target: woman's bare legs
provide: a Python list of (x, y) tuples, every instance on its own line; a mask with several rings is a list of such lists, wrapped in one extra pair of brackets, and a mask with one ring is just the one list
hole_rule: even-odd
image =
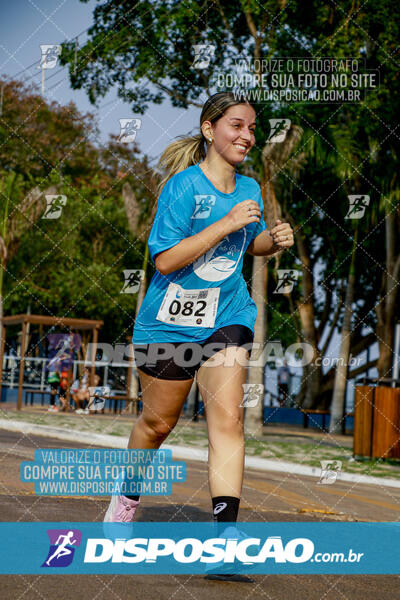
[(128, 448), (137, 449), (158, 449), (162, 443), (173, 429), (178, 421), (180, 414), (193, 382), (193, 379), (178, 381), (163, 380), (151, 376), (138, 369), (142, 392), (143, 411), (133, 427), (128, 444)]
[[(143, 411), (133, 427), (127, 448), (134, 449), (158, 449), (177, 423), (184, 403), (191, 387), (193, 379), (182, 381), (175, 381), (163, 380), (147, 375), (138, 369), (142, 391)], [(117, 522), (128, 523), (133, 521), (136, 509), (140, 500), (140, 495), (119, 495), (113, 494), (110, 503), (104, 518), (104, 522)], [(130, 535), (126, 532), (122, 535)]]
[(215, 354), (223, 354), (228, 358), (227, 363), (232, 365), (205, 366), (214, 358), (212, 357), (198, 370), (197, 381), (206, 410), (209, 444), (209, 485), (212, 498), (219, 496), (232, 496), (240, 499), (243, 479), (244, 459), (244, 409), (241, 405), (243, 401), (243, 389), (242, 384), (246, 383), (246, 372), (249, 355), (247, 350), (243, 347), (231, 346)]

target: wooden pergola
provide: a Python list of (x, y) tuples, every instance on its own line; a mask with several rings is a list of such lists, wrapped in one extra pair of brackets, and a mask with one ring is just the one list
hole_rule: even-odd
[(12, 325), (22, 325), (21, 353), (20, 360), (18, 391), (17, 409), (21, 411), (22, 405), (22, 401), (25, 361), (25, 356), (27, 349), (27, 330), (28, 324), (37, 324), (47, 326), (54, 326), (64, 328), (83, 330), (92, 330), (92, 343), (90, 383), (93, 385), (95, 370), (95, 362), (98, 339), (98, 332), (103, 323), (101, 320), (93, 320), (73, 318), (54, 317), (26, 314), (8, 316), (0, 319), (2, 331), (0, 350), (0, 397), (1, 399), (4, 350), (6, 337), (7, 326)]

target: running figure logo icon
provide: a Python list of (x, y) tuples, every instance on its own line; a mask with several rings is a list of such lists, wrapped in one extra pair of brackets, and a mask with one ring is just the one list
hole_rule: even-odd
[(367, 206), (369, 206), (370, 200), (370, 195), (348, 195), (349, 204), (349, 208), (347, 213), (344, 219), (360, 219), (364, 216), (365, 212)]
[(52, 529), (47, 531), (50, 542), (50, 546), (48, 554), (44, 562), (41, 566), (44, 567), (66, 567), (71, 564), (74, 556), (75, 548), (80, 546), (82, 538), (82, 534), (80, 530), (76, 529), (69, 530), (65, 529)]
[(195, 195), (194, 197), (196, 205), (194, 212), (191, 218), (194, 219), (204, 219), (210, 216), (212, 206), (214, 206), (216, 202), (216, 195)]
[(297, 282), (298, 278), (299, 272), (294, 270), (278, 269), (278, 280), (277, 285), (273, 293), (278, 293), (289, 294), (293, 289), (294, 284)]
[(118, 141), (122, 143), (128, 143), (133, 142), (136, 138), (137, 130), (141, 129), (141, 123), (142, 123), (141, 119), (136, 118), (132, 118), (128, 119), (124, 118), (125, 119), (119, 119), (120, 127), (120, 133)]
[(342, 462), (339, 460), (323, 460), (325, 461), (320, 461), (321, 465), (321, 469), (320, 478), (317, 484), (334, 484), (342, 467)]
[(269, 136), (267, 140), (270, 143), (281, 143), (285, 140), (287, 133), (290, 128), (291, 124), (291, 119), (269, 119), (271, 130)]
[(239, 406), (243, 407), (252, 408), (257, 406), (264, 395), (264, 384), (241, 384), (244, 392), (243, 401)]
[(45, 212), (42, 217), (42, 219), (57, 219), (61, 216), (63, 208), (66, 204), (68, 198), (64, 195), (45, 195), (46, 203), (47, 204)]
[(44, 44), (40, 45), (41, 51), (41, 62), (38, 68), (45, 69), (52, 69), (56, 67), (59, 55), (61, 54), (61, 45), (52, 45)]
[(215, 46), (210, 44), (199, 44), (197, 45), (192, 45), (195, 55), (194, 61), (192, 66), (196, 69), (205, 69), (209, 67), (211, 57), (215, 57)]
[(139, 291), (141, 281), (144, 277), (144, 270), (140, 269), (134, 270), (130, 270), (126, 269), (123, 271), (125, 280), (123, 287), (120, 293), (135, 293)]
[(99, 386), (95, 387), (89, 387), (89, 395), (90, 399), (88, 405), (88, 409), (93, 411), (98, 410), (102, 410), (104, 407), (106, 399), (110, 396), (111, 390), (110, 386)]

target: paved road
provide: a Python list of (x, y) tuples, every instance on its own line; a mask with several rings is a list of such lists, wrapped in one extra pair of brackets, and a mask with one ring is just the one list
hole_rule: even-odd
[[(161, 600), (211, 600), (229, 595), (231, 600), (244, 600), (256, 598), (267, 600), (373, 600), (400, 600), (400, 576), (360, 576), (256, 575), (254, 584), (207, 582), (200, 575), (136, 576), (93, 575), (83, 576), (30, 576), (1, 576), (0, 588), (2, 600), (46, 600), (52, 598), (63, 600), (116, 600), (120, 599)], [(248, 470), (246, 474), (239, 517), (240, 521), (397, 521), (400, 516), (400, 490), (378, 486), (364, 486), (338, 481), (332, 485), (317, 485), (315, 479), (309, 477)], [(35, 448), (79, 447), (74, 443), (63, 444), (57, 439), (23, 435), (2, 430), (0, 434), (0, 520), (5, 521), (101, 521), (108, 504), (108, 499), (92, 497), (79, 498), (35, 497), (31, 485), (19, 482), (19, 468), (21, 460), (32, 460)], [(187, 483), (175, 484), (172, 496), (144, 498), (136, 516), (141, 521), (210, 521), (210, 501), (208, 492), (206, 464), (188, 461), (187, 466)]]

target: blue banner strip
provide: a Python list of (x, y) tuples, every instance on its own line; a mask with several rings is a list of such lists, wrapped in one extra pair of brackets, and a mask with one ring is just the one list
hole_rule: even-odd
[(16, 522), (12, 523), (0, 523), (0, 574), (205, 574), (209, 571), (256, 574), (400, 574), (400, 523), (264, 523), (228, 523), (225, 531), (219, 535), (213, 522), (136, 522), (127, 524), (52, 522), (41, 523)]

